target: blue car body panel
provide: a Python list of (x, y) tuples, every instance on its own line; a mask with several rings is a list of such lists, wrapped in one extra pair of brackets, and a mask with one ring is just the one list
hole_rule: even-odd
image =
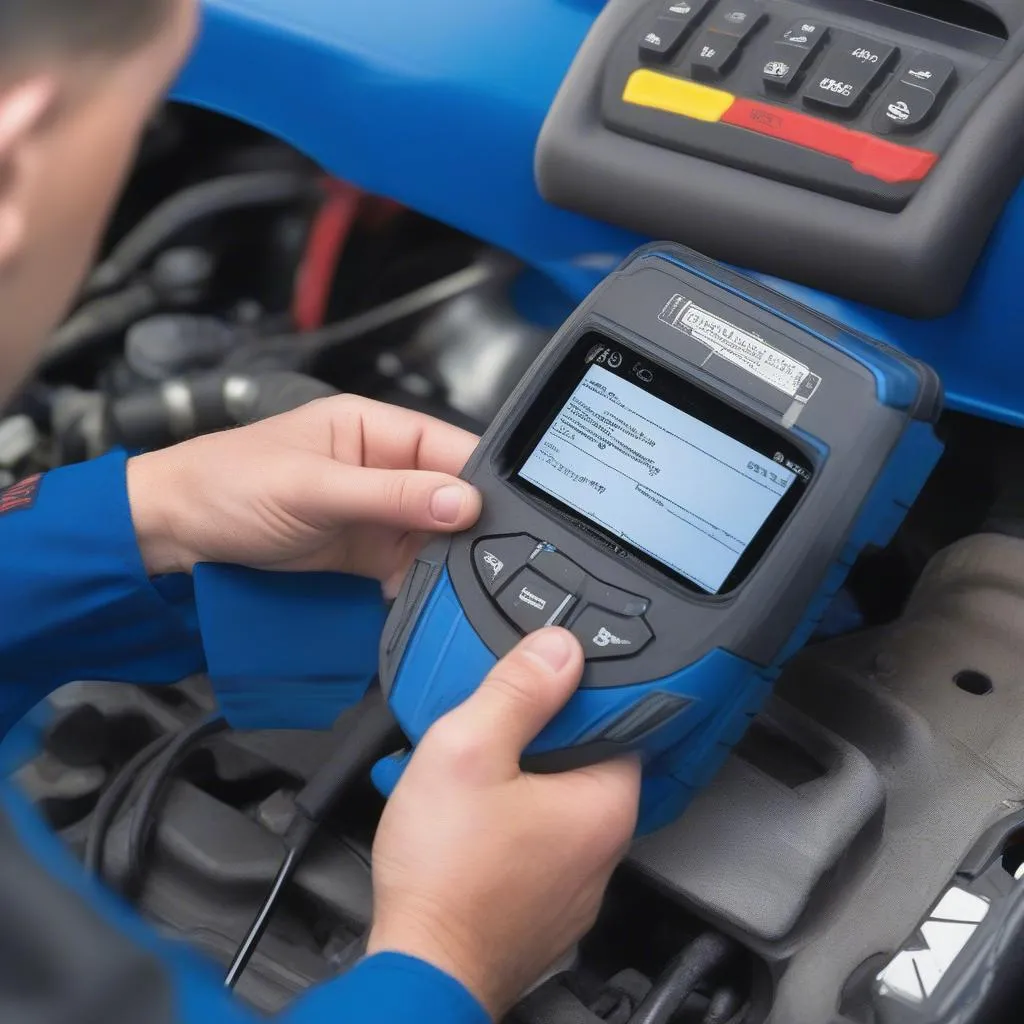
[[(176, 87), (177, 98), (253, 124), (296, 146), (337, 176), (391, 198), (511, 252), (559, 283), (572, 306), (644, 238), (551, 206), (540, 197), (533, 176), (534, 149), (544, 118), (578, 49), (602, 6), (601, 0), (518, 0), (512, 5), (481, 0), (437, 0), (397, 6), (384, 17), (376, 0), (206, 0), (205, 23), (195, 56)], [(957, 311), (937, 320), (913, 321), (769, 278), (769, 283), (850, 326), (903, 349), (934, 366), (943, 378), (950, 407), (1009, 422), (1024, 423), (1024, 390), (1017, 384), (1024, 369), (1024, 347), (1018, 343), (1024, 312), (1024, 292), (1015, 281), (1024, 255), (1024, 193), (1021, 189), (1009, 203)]]

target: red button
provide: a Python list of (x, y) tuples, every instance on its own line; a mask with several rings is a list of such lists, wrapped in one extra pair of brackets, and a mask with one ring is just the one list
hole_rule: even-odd
[(730, 108), (722, 115), (721, 122), (746, 129), (844, 160), (859, 172), (892, 184), (922, 180), (937, 162), (937, 154), (904, 146), (801, 113), (737, 97)]

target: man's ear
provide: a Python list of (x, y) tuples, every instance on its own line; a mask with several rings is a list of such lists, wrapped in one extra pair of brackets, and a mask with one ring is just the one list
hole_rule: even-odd
[(40, 77), (22, 81), (0, 93), (0, 272), (19, 254), (26, 232), (26, 211), (23, 205), (28, 192), (22, 179), (26, 171), (22, 157), (25, 148), (34, 133), (45, 120), (54, 102), (57, 89), (55, 80), (49, 77)]

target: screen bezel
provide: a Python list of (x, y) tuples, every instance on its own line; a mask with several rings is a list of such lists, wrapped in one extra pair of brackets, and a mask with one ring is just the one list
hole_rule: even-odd
[[(732, 592), (747, 578), (786, 524), (814, 477), (814, 469), (806, 452), (789, 438), (680, 375), (656, 359), (636, 352), (631, 346), (592, 329), (581, 336), (553, 372), (514, 429), (502, 451), (499, 469), (510, 485), (573, 524), (580, 531), (621, 555), (633, 558), (693, 592), (708, 597), (722, 597)], [(778, 454), (796, 478), (717, 591), (709, 591), (640, 548), (610, 532), (564, 502), (518, 475), (521, 469), (591, 367), (595, 364), (672, 406), (692, 416), (775, 462)], [(617, 368), (600, 361), (601, 352), (621, 352), (623, 359)], [(649, 382), (635, 376), (639, 370), (652, 375)]]

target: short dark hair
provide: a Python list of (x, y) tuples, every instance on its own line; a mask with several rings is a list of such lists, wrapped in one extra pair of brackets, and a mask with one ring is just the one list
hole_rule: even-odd
[(172, 0), (0, 0), (0, 64), (50, 52), (87, 55), (117, 55), (129, 52), (150, 39), (168, 19)]

